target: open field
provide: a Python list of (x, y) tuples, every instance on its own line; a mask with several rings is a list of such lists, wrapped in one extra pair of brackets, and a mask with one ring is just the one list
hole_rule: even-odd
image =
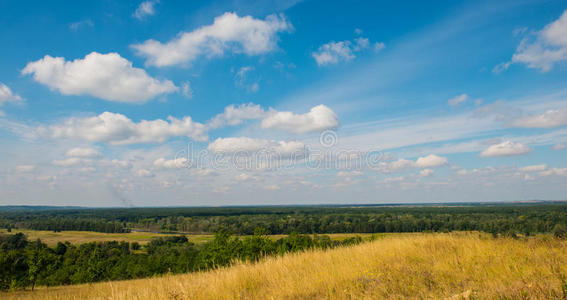
[(50, 288), (39, 288), (34, 291), (13, 292), (1, 295), (5, 299), (236, 299), (351, 299), (459, 298), (564, 299), (567, 295), (567, 241), (544, 237), (522, 239), (494, 238), (487, 234), (471, 233), (390, 235), (369, 243), (323, 251), (310, 251), (269, 258), (255, 264), (237, 264), (231, 267), (205, 272), (145, 279)]
[[(60, 232), (28, 230), (24, 229), (13, 229), (11, 234), (19, 233), (20, 232), (25, 234), (29, 240), (34, 240), (38, 238), (48, 245), (53, 246), (60, 242), (70, 241), (73, 244), (81, 244), (91, 242), (116, 241), (138, 242), (138, 243), (143, 244), (147, 243), (153, 238), (164, 236), (168, 236), (165, 234), (140, 232), (122, 233), (105, 233), (85, 231), (64, 231)], [(197, 235), (193, 237), (196, 241), (204, 237)], [(0, 233), (6, 233), (6, 230), (0, 230)]]
[[(152, 239), (158, 237), (172, 236), (171, 234), (167, 234), (143, 232), (119, 233), (105, 233), (86, 231), (63, 231), (59, 232), (19, 229), (12, 229), (11, 235), (20, 232), (26, 235), (30, 241), (36, 240), (38, 238), (43, 242), (50, 246), (54, 246), (59, 242), (69, 241), (73, 244), (81, 244), (91, 242), (116, 241), (137, 242), (143, 245), (147, 243)], [(209, 234), (186, 234), (187, 239), (194, 243), (203, 243), (213, 239), (215, 235)], [(373, 235), (371, 234), (359, 233), (361, 234), (326, 234), (333, 240), (343, 240), (350, 237), (359, 236), (364, 238)], [(285, 237), (287, 235), (270, 235), (270, 238), (277, 239)], [(1, 229), (0, 233), (7, 233), (5, 229)], [(374, 234), (376, 236), (385, 234)]]

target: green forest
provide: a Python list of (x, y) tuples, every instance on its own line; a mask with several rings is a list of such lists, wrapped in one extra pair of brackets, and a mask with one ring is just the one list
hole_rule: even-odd
[(446, 231), (482, 231), (492, 233), (505, 233), (512, 231), (523, 234), (551, 232), (556, 224), (567, 225), (567, 202), (543, 202), (522, 204), (472, 204), (396, 206), (344, 206), (244, 207), (194, 208), (92, 208), (6, 207), (0, 209), (0, 228), (21, 228), (37, 230), (62, 231), (72, 230), (105, 232), (110, 233), (136, 231), (175, 233), (214, 233), (224, 228), (237, 235), (252, 235), (256, 227), (263, 227), (273, 234), (289, 234), (293, 232), (306, 234), (347, 233), (368, 233)]

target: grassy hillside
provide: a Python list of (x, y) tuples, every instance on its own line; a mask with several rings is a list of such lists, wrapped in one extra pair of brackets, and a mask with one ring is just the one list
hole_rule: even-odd
[(545, 237), (522, 239), (494, 239), (488, 235), (475, 233), (456, 233), (452, 234), (424, 234), (389, 236), (373, 242), (325, 251), (313, 251), (269, 258), (255, 265), (240, 264), (227, 268), (206, 272), (137, 280), (51, 288), (39, 288), (34, 291), (6, 293), (0, 296), (7, 299), (170, 299), (239, 299), (260, 298), (264, 299), (329, 298), (347, 299), (360, 298), (464, 298), (468, 297), (491, 298), (549, 298), (564, 299), (567, 295), (567, 242)]

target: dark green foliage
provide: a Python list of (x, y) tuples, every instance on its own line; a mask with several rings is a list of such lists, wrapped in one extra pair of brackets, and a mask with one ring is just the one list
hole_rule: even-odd
[(141, 247), (139, 243), (135, 242), (131, 243), (131, 249), (134, 250), (140, 250)]
[(555, 237), (560, 238), (567, 238), (567, 226), (566, 226), (563, 224), (556, 224), (554, 228), (553, 229), (553, 233)]
[(393, 232), (442, 232), (475, 230), (504, 235), (511, 230), (520, 233), (531, 233), (551, 232), (556, 224), (567, 224), (567, 206), (566, 202), (546, 203), (538, 204), (460, 204), (441, 206), (363, 206), (356, 207), (322, 206), (270, 207), (178, 208), (141, 208), (87, 209), (75, 208), (57, 209), (53, 208), (31, 209), (0, 209), (0, 227), (9, 228), (26, 228), (38, 230), (83, 230), (105, 232), (126, 232), (130, 230), (179, 233), (214, 233), (224, 228), (237, 235), (253, 235), (255, 228), (261, 227), (272, 234), (309, 233), (370, 233)]

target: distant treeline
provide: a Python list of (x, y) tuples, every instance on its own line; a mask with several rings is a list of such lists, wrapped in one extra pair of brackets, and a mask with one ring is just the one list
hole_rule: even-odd
[(294, 233), (278, 240), (273, 240), (266, 236), (268, 232), (262, 228), (257, 228), (254, 235), (240, 239), (232, 236), (225, 230), (217, 231), (214, 240), (199, 245), (189, 242), (185, 236), (175, 236), (154, 239), (147, 246), (141, 246), (137, 243), (119, 242), (95, 242), (79, 245), (73, 245), (69, 243), (59, 243), (53, 248), (47, 246), (39, 240), (29, 242), (23, 234), (0, 235), (0, 290), (20, 289), (37, 285), (47, 286), (75, 284), (102, 281), (140, 278), (167, 273), (183, 273), (229, 265), (234, 260), (255, 261), (267, 255), (275, 255), (315, 248), (323, 249), (360, 243), (363, 239), (359, 237), (348, 238), (342, 241), (333, 241), (327, 236), (323, 235), (312, 237)]
[(105, 232), (126, 232), (130, 230), (137, 230), (157, 232), (214, 233), (223, 227), (238, 235), (251, 235), (258, 226), (266, 228), (273, 234), (306, 233), (371, 233), (394, 232), (451, 231), (463, 231), (474, 230), (495, 233), (506, 233), (510, 231), (527, 234), (551, 232), (556, 224), (567, 225), (567, 203), (561, 202), (555, 204), (547, 202), (542, 204), (487, 205), (439, 206), (346, 207), (326, 206), (266, 207), (179, 208), (145, 208), (87, 209), (83, 208), (53, 209), (44, 208), (35, 210), (23, 208), (0, 210), (0, 228), (23, 228), (58, 231), (71, 230), (81, 230)]

